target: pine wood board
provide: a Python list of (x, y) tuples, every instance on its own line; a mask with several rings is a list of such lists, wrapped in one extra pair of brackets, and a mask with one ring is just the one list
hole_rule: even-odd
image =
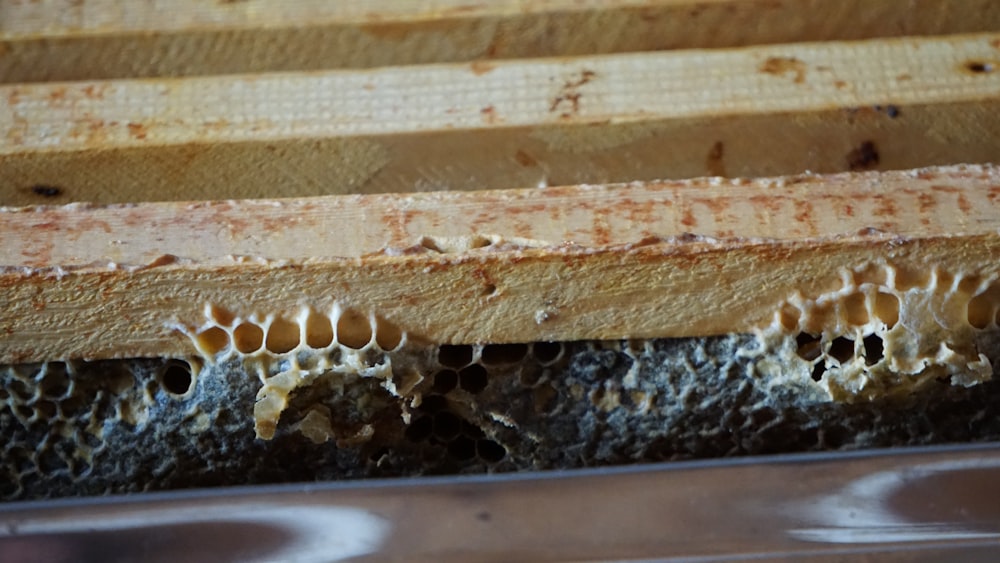
[(200, 326), (208, 304), (242, 316), (276, 314), (292, 319), (304, 306), (326, 311), (335, 303), (386, 320), (420, 341), (460, 343), (697, 336), (750, 331), (771, 321), (783, 301), (797, 291), (810, 296), (839, 287), (844, 269), (888, 262), (917, 271), (939, 268), (952, 274), (971, 273), (986, 277), (1000, 275), (1000, 168), (964, 166), (916, 171), (729, 181), (717, 179), (519, 190), (324, 197), (306, 199), (16, 208), (0, 210), (0, 334), (0, 362), (11, 363), (68, 358), (167, 356), (192, 354), (191, 342), (176, 328)]
[(581, 55), (686, 48), (716, 48), (775, 43), (1000, 31), (1000, 6), (991, 0), (547, 0), (498, 0), (476, 3), (460, 0), (378, 0), (332, 2), (325, 0), (252, 0), (207, 2), (200, 0), (149, 0), (135, 3), (112, 0), (0, 0), (0, 82), (52, 81), (353, 68), (525, 57)]
[(754, 176), (873, 169), (900, 169), (961, 162), (991, 162), (1000, 151), (1000, 34), (935, 38), (801, 44), (735, 49), (623, 55), (347, 71), (1, 86), (0, 91), (0, 205), (19, 205), (76, 201), (113, 202), (308, 196), (328, 194), (485, 189), (705, 176)]

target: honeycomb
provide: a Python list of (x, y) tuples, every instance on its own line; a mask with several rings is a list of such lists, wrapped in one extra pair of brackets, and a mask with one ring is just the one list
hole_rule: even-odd
[(192, 338), (191, 358), (54, 362), (0, 367), (0, 432), (6, 438), (0, 463), (0, 497), (10, 500), (314, 480), (536, 470), (753, 454), (910, 445), (1000, 438), (1000, 383), (990, 378), (1000, 350), (1000, 280), (931, 269), (919, 275), (877, 262), (844, 270), (839, 290), (815, 296), (792, 295), (775, 307), (774, 322), (755, 333), (700, 338), (470, 345), (440, 345), (418, 341), (374, 313), (339, 307), (245, 315), (207, 304), (202, 325), (178, 327)]

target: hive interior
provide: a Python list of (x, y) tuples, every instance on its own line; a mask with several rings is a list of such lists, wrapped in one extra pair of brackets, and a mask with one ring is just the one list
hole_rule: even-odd
[(990, 380), (1000, 357), (1000, 281), (976, 275), (935, 270), (908, 272), (882, 262), (843, 270), (840, 289), (818, 296), (792, 295), (775, 309), (773, 322), (753, 334), (677, 339), (443, 346), (417, 341), (373, 312), (340, 309), (239, 314), (208, 303), (202, 325), (178, 327), (192, 339), (191, 357), (7, 366), (0, 370), (0, 432), (7, 437), (0, 462), (0, 496), (11, 499), (103, 494), (207, 486), (354, 478), (580, 467), (677, 459), (993, 439), (1000, 437), (1000, 385)]

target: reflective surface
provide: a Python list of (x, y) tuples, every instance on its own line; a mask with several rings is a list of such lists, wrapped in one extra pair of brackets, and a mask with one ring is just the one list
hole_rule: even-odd
[(1000, 554), (1000, 445), (755, 458), (570, 472), (213, 490), (117, 498), (9, 504), (0, 508), (0, 561), (276, 561), (397, 560), (458, 561), (705, 560), (774, 559), (834, 561), (866, 555), (877, 561), (996, 561)]

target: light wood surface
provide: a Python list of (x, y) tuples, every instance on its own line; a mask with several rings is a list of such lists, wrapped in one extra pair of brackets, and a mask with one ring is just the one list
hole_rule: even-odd
[(71, 357), (93, 358), (184, 355), (194, 350), (176, 327), (200, 327), (208, 303), (241, 316), (275, 314), (293, 317), (304, 306), (326, 311), (335, 303), (388, 321), (417, 339), (454, 343), (565, 340), (599, 338), (695, 336), (748, 331), (771, 321), (781, 303), (798, 290), (810, 296), (839, 287), (843, 269), (887, 262), (902, 268), (995, 276), (1000, 272), (1000, 168), (971, 166), (918, 171), (745, 181), (704, 180), (469, 193), (459, 192), (271, 200), (4, 209), (0, 215), (0, 334), (0, 363)]
[(1000, 6), (992, 0), (540, 0), (496, 0), (474, 4), (463, 0), (376, 0), (354, 1), (302, 0), (253, 0), (210, 2), (201, 0), (149, 0), (130, 2), (111, 0), (0, 0), (0, 82), (17, 82), (236, 73), (396, 65), (523, 57), (578, 55), (685, 48), (713, 48), (775, 43), (990, 31), (1000, 30)]
[(784, 45), (731, 50), (695, 51), (393, 68), (379, 70), (0, 86), (0, 205), (80, 201), (111, 202), (306, 196), (328, 194), (484, 189), (711, 176), (752, 176), (873, 169), (902, 169), (929, 165), (995, 161), (1000, 145), (1000, 35)]

